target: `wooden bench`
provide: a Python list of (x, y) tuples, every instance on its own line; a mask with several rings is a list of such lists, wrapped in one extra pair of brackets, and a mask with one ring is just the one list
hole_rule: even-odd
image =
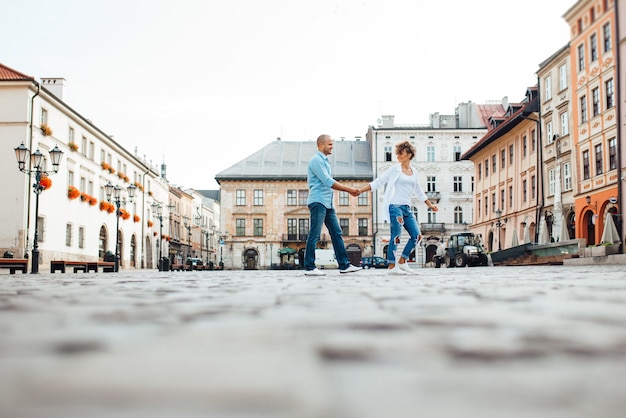
[(87, 265), (87, 271), (92, 271), (97, 273), (99, 268), (102, 268), (103, 273), (104, 272), (114, 272), (115, 270), (115, 263), (113, 262), (99, 261), (95, 262), (88, 262)]
[(65, 274), (67, 266), (74, 269), (74, 273), (81, 271), (87, 273), (88, 263), (89, 262), (81, 261), (54, 260), (50, 262), (50, 272), (54, 273), (58, 270)]
[(21, 270), (24, 275), (27, 271), (28, 259), (0, 258), (0, 268), (7, 268), (10, 270), (10, 274), (15, 274), (17, 270)]

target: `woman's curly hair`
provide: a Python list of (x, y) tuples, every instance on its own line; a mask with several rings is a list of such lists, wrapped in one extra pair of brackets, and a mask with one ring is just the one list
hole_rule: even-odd
[(410, 155), (410, 159), (413, 159), (416, 153), (415, 147), (410, 143), (407, 141), (403, 141), (405, 142), (398, 143), (396, 146), (396, 154), (399, 154), (405, 151)]

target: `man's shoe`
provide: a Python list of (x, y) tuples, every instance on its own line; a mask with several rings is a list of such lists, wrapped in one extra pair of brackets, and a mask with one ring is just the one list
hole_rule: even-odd
[(351, 264), (345, 269), (340, 270), (340, 273), (350, 273), (358, 271), (362, 269), (361, 267), (357, 267)]
[(388, 269), (388, 274), (391, 275), (407, 275), (408, 273), (400, 268), (399, 266), (401, 265), (397, 264), (393, 267), (394, 268)]
[(316, 268), (314, 269), (305, 271), (305, 275), (310, 276), (325, 276), (326, 274), (326, 273)]
[(395, 265), (398, 267), (399, 267), (399, 269), (409, 274), (414, 274), (414, 272), (412, 268), (408, 266), (409, 265), (405, 262), (406, 263), (399, 263)]

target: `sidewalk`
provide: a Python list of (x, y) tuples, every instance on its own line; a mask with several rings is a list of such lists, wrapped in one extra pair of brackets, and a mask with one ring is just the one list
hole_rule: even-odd
[(384, 270), (368, 270), (342, 276), (335, 270), (320, 278), (305, 277), (301, 271), (243, 271), (79, 273), (27, 275), (0, 275), (0, 415), (4, 418), (159, 418), (163, 417), (280, 418), (412, 418), (416, 417), (551, 418), (623, 417), (626, 406), (626, 274), (622, 266), (586, 266), (482, 267), (455, 269), (416, 269), (414, 276), (387, 276)]

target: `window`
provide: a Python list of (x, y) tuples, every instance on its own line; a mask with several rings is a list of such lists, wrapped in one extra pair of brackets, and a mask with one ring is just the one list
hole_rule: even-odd
[(90, 141), (89, 143), (88, 158), (93, 161), (95, 157), (95, 145), (93, 141)]
[(243, 189), (237, 189), (236, 192), (236, 206), (245, 206), (246, 204), (246, 191)]
[(523, 153), (522, 157), (525, 158), (527, 155), (527, 137), (528, 136), (524, 135), (522, 137), (522, 143)]
[(500, 191), (500, 207), (504, 209), (505, 207), (505, 191), (506, 190), (502, 189)]
[(582, 44), (578, 46), (578, 71), (583, 71), (585, 68), (585, 62), (584, 49), (584, 45)]
[(47, 124), (48, 122), (48, 113), (47, 109), (42, 108), (41, 110), (40, 123), (41, 124)]
[(474, 190), (474, 176), (471, 176), (470, 183), (471, 181), (471, 187), (470, 185), (471, 189), (470, 192), (472, 192), (473, 194)]
[(587, 122), (587, 108), (586, 95), (582, 95), (580, 98), (580, 117), (581, 123), (583, 123)]
[(488, 212), (489, 207), (488, 202), (488, 196), (485, 196), (484, 203), (485, 216), (487, 216), (489, 211)]
[(287, 221), (287, 240), (289, 241), (293, 241), (297, 240), (297, 221), (299, 221), (295, 218), (288, 218)]
[(489, 161), (490, 160), (486, 159), (484, 164), (485, 166), (485, 177), (486, 179), (489, 175)]
[(503, 149), (501, 151), (501, 170), (504, 170), (506, 166), (506, 151), (507, 150)]
[(510, 185), (508, 191), (509, 203), (509, 207), (513, 207), (513, 187), (511, 186)]
[(254, 206), (263, 206), (264, 197), (263, 190), (259, 189), (255, 189), (253, 193), (254, 197), (253, 199), (254, 203)]
[(308, 218), (306, 219), (299, 219), (298, 222), (298, 232), (300, 236), (300, 240), (302, 241), (306, 241), (309, 231), (309, 220)]
[(435, 192), (436, 190), (436, 177), (434, 176), (427, 176), (427, 192)]
[(561, 128), (560, 126), (561, 131), (561, 135), (568, 135), (569, 133), (569, 129), (568, 112), (566, 111), (560, 114), (560, 120)]
[(548, 144), (550, 144), (554, 141), (553, 134), (553, 128), (551, 120), (550, 122), (546, 122), (546, 133)]
[(348, 206), (349, 204), (349, 193), (345, 191), (339, 191), (339, 205), (342, 206)]
[(603, 26), (603, 40), (604, 52), (609, 52), (612, 48), (612, 41), (611, 28), (610, 23), (608, 23)]
[(388, 162), (392, 161), (392, 149), (391, 145), (386, 145), (384, 148), (384, 161)]
[(602, 146), (603, 145), (599, 144), (595, 146), (595, 175), (598, 175), (603, 173), (603, 161), (602, 150)]
[(84, 226), (80, 226), (78, 232), (78, 247), (82, 249), (83, 247), (84, 249), (85, 233), (85, 228)]
[(462, 224), (463, 222), (463, 212), (461, 207), (460, 206), (456, 206), (454, 209), (454, 223), (457, 224)]
[(525, 178), (522, 182), (523, 200), (524, 203), (527, 202), (527, 181)]
[(427, 148), (427, 161), (430, 162), (434, 162), (435, 160), (435, 149), (434, 145), (428, 145)]
[(548, 186), (549, 184), (548, 191), (548, 195), (552, 197), (555, 193), (555, 170), (551, 168), (548, 172)]
[(68, 223), (67, 225), (66, 223), (66, 243), (65, 241), (66, 246), (71, 247), (72, 243), (72, 224)]
[(69, 170), (68, 171), (67, 176), (68, 186), (73, 186), (74, 184), (74, 172)]
[(361, 236), (368, 236), (368, 219), (366, 218), (359, 218), (358, 221), (358, 235)]
[(462, 153), (461, 152), (461, 146), (459, 145), (454, 145), (454, 161), (460, 161)]
[(453, 179), (453, 186), (454, 192), (460, 193), (463, 191), (462, 188), (462, 176), (454, 176)]
[(589, 150), (585, 150), (582, 154), (583, 166), (583, 179), (587, 181), (590, 177), (590, 159)]
[(534, 153), (536, 150), (537, 138), (536, 131), (535, 129), (531, 129), (531, 153)]
[(544, 93), (545, 97), (544, 100), (550, 100), (552, 97), (552, 92), (551, 77), (549, 76), (545, 78), (544, 83), (545, 87), (544, 88)]
[(339, 221), (343, 236), (349, 236), (349, 219), (347, 218), (340, 218)]
[[(87, 156), (88, 151), (87, 144), (87, 138), (84, 136), (82, 136), (81, 143), (81, 149), (80, 151), (83, 156)], [(124, 173), (126, 172), (124, 169)]]
[(609, 147), (609, 170), (613, 170), (617, 168), (617, 164), (616, 145), (616, 138), (613, 138), (608, 141)]
[(238, 236), (245, 236), (245, 223), (246, 225), (245, 219), (241, 218), (237, 218), (235, 224), (236, 224), (235, 235)]
[(606, 109), (610, 109), (614, 107), (615, 103), (614, 88), (614, 84), (613, 79), (609, 79), (609, 80), (605, 82), (606, 105)]
[(287, 205), (290, 206), (296, 206), (297, 204), (297, 190), (293, 189), (289, 189), (288, 191), (287, 189)]
[(568, 84), (567, 75), (567, 68), (565, 64), (564, 64), (559, 67), (559, 89), (560, 91), (566, 89)]
[(368, 204), (368, 194), (370, 193), (361, 193), (357, 198), (357, 205), (360, 206), (367, 206)]
[(482, 176), (482, 164), (480, 163), (479, 162), (477, 172), (478, 176), (478, 180), (481, 180)]
[(492, 172), (494, 175), (497, 171), (497, 159), (495, 154), (491, 156), (492, 162)]
[(481, 201), (482, 200), (478, 199), (477, 206), (477, 215), (480, 219), (481, 213)]
[(437, 222), (436, 212), (434, 212), (429, 208), (427, 211), (427, 222), (433, 224)]
[(74, 142), (74, 136), (75, 132), (73, 128), (71, 127), (69, 128), (68, 137), (68, 144)]
[(495, 213), (496, 209), (496, 194), (494, 193), (493, 192), (491, 197), (492, 207), (492, 213)]
[(597, 36), (594, 32), (590, 37), (590, 58), (591, 62), (595, 62), (598, 58), (598, 45)]
[(298, 191), (299, 201), (299, 205), (304, 206), (305, 206), (308, 204), (308, 200), (309, 192), (307, 189), (303, 189)]
[(536, 177), (533, 175), (531, 178), (531, 194), (530, 196), (531, 200), (534, 200), (536, 196)]
[(592, 89), (592, 117), (598, 116), (600, 112), (600, 100), (599, 87), (598, 89), (597, 87)]
[(263, 219), (253, 219), (253, 232), (254, 236), (263, 236)]
[(106, 159), (105, 151), (106, 150), (102, 149), (100, 151), (100, 161), (102, 162), (106, 162), (106, 161), (105, 157)]
[(564, 190), (568, 191), (572, 189), (571, 165), (569, 162), (568, 162), (563, 164), (563, 186)]
[(509, 165), (513, 165), (514, 153), (514, 145), (512, 144), (510, 145), (509, 146)]

